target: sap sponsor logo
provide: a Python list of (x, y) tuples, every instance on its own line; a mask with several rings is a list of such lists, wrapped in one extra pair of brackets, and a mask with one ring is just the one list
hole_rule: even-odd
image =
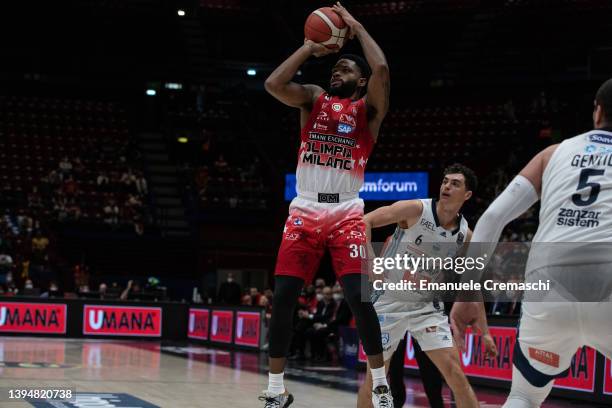
[(160, 408), (160, 407), (135, 397), (129, 394), (121, 393), (77, 393), (74, 399), (70, 401), (61, 402), (53, 401), (46, 402), (31, 401), (30, 403), (37, 408), (85, 408), (89, 407), (106, 408)]
[(160, 337), (162, 328), (162, 313), (161, 308), (155, 307), (138, 307), (116, 306), (92, 305), (84, 305), (84, 315), (83, 334), (88, 335), (142, 336)]
[(332, 108), (335, 112), (339, 112), (342, 111), (343, 107), (343, 105), (339, 103), (334, 103), (332, 104)]
[(347, 134), (352, 132), (355, 129), (351, 126), (346, 124), (340, 123), (338, 126), (337, 130), (339, 133), (343, 133)]
[(402, 182), (390, 181), (384, 181), (383, 179), (379, 179), (375, 182), (366, 181), (363, 185), (359, 191), (362, 192), (409, 192), (407, 191), (414, 192), (418, 191), (418, 184), (415, 182), (406, 181)]
[(605, 144), (612, 145), (612, 136), (604, 134), (592, 134), (588, 136), (588, 139), (592, 142)]
[(327, 121), (329, 120), (329, 116), (327, 112), (321, 110), (317, 116), (316, 120), (319, 121)]
[(33, 333), (45, 333), (64, 334), (66, 330), (67, 317), (66, 304), (22, 303), (8, 303), (0, 303), (0, 332)]
[(303, 226), (303, 220), (299, 217), (295, 217), (293, 221), (293, 225), (298, 226)]
[(315, 122), (312, 129), (315, 130), (323, 131), (327, 131), (329, 126), (321, 124), (317, 122)]
[(353, 116), (352, 115), (344, 114), (344, 113), (340, 115), (340, 117), (339, 121), (342, 123), (347, 124), (353, 127), (356, 127), (356, 122)]

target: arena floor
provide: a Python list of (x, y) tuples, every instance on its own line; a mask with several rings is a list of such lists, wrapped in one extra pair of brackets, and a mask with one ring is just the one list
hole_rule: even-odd
[[(77, 388), (77, 403), (39, 402), (8, 402), (4, 396), (0, 402), (1, 407), (71, 408), (75, 407), (168, 408), (200, 408), (204, 407), (251, 408), (262, 406), (256, 397), (267, 385), (265, 353), (234, 352), (191, 345), (177, 345), (155, 342), (94, 340), (77, 340), (7, 337), (0, 337), (0, 389), (6, 394), (6, 388), (40, 387)], [(364, 374), (332, 366), (295, 365), (287, 369), (287, 385), (297, 398), (292, 408), (322, 407), (343, 408), (355, 407), (357, 386)], [(427, 400), (418, 379), (406, 377), (408, 399), (406, 407), (428, 407)], [(490, 390), (476, 389), (482, 407), (499, 407), (504, 399), (504, 394)], [(564, 401), (551, 401), (542, 406), (549, 408), (594, 406)]]

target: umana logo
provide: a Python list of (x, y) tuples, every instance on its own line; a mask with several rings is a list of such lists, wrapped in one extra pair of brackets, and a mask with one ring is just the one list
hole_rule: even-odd
[(105, 335), (125, 335), (129, 336), (133, 335), (156, 336), (161, 336), (161, 308), (135, 307), (124, 307), (92, 306), (86, 305), (84, 312), (84, 334)]
[(44, 326), (59, 326), (59, 321), (58, 316), (56, 311), (37, 310), (32, 312), (28, 308), (21, 315), (19, 309), (15, 309), (11, 312), (5, 305), (0, 308), (0, 326), (5, 326), (5, 324), (23, 326), (21, 325)]
[(66, 305), (62, 304), (26, 303), (18, 303), (3, 303), (0, 307), (0, 332), (46, 333), (54, 333), (58, 334), (65, 333), (66, 329)]

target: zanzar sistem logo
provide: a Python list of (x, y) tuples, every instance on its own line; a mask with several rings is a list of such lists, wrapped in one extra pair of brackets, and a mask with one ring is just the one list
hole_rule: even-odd
[(612, 145), (612, 136), (604, 134), (592, 134), (588, 136), (588, 139), (592, 142), (606, 144)]

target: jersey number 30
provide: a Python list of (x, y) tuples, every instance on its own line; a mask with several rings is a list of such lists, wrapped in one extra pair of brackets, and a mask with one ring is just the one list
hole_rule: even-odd
[(366, 259), (366, 250), (364, 245), (351, 244), (349, 247), (350, 248), (350, 252), (349, 256), (352, 258), (362, 257), (360, 258)]
[(585, 199), (581, 193), (576, 193), (572, 195), (572, 202), (577, 206), (587, 206), (593, 204), (597, 199), (601, 189), (601, 184), (594, 182), (589, 182), (588, 179), (593, 176), (599, 176), (604, 174), (605, 170), (601, 169), (583, 169), (580, 174), (579, 178), (579, 182), (577, 188), (579, 190), (589, 187), (591, 188), (589, 195)]

